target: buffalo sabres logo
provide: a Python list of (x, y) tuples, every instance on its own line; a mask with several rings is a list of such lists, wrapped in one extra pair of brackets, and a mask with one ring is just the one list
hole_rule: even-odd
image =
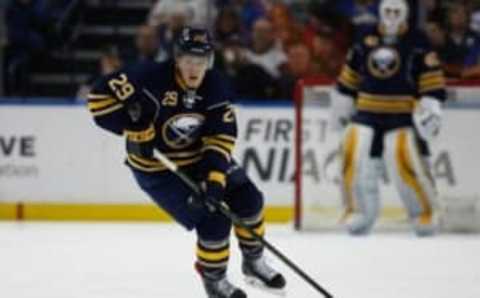
[(189, 114), (180, 114), (173, 117), (167, 120), (163, 126), (162, 131), (162, 135), (164, 140), (166, 144), (172, 148), (178, 149), (182, 149), (187, 147), (194, 143), (198, 139), (199, 135), (199, 129), (204, 121), (204, 116), (198, 114), (193, 113)]
[(398, 52), (394, 49), (386, 47), (382, 47), (373, 51), (370, 55), (368, 59), (368, 67), (370, 72), (376, 77), (382, 79), (386, 79), (391, 77), (397, 73), (400, 67), (401, 62), (399, 56)]

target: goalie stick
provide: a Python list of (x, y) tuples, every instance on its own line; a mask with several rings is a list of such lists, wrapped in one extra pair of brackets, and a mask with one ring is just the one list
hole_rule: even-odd
[[(209, 207), (213, 207), (229, 219), (236, 225), (248, 231), (252, 237), (263, 244), (265, 248), (266, 248), (277, 257), (285, 264), (289, 267), (316, 290), (322, 294), (326, 298), (334, 298), (331, 294), (321, 286), (312, 278), (269, 242), (265, 238), (258, 234), (250, 227), (241, 220), (238, 216), (231, 212), (227, 204), (224, 201), (210, 200), (204, 203)], [(183, 172), (178, 167), (175, 163), (170, 160), (158, 150), (154, 150), (154, 157), (161, 161), (170, 171), (178, 177), (197, 195), (202, 196), (203, 192), (199, 185)]]

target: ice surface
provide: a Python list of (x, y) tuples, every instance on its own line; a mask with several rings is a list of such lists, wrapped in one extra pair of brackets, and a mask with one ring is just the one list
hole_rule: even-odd
[[(104, 224), (58, 223), (0, 223), (0, 297), (5, 298), (164, 298), (168, 297), (191, 298), (205, 298), (199, 278), (193, 270), (195, 234), (185, 232), (174, 224)], [(321, 284), (339, 298), (480, 298), (480, 237), (470, 235), (443, 235), (433, 238), (419, 239), (409, 233), (385, 234), (376, 234), (366, 238), (354, 238), (338, 233), (296, 233), (288, 226), (269, 226), (268, 239), (309, 273)], [(271, 261), (286, 274), (288, 283), (288, 298), (322, 297), (270, 254)], [(273, 296), (248, 287), (244, 284), (240, 271), (240, 259), (235, 240), (232, 240), (232, 260), (229, 272), (231, 279), (246, 290), (250, 297), (265, 298)]]

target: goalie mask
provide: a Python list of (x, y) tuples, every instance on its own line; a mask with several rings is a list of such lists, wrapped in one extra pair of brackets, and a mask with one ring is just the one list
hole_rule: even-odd
[(380, 23), (383, 31), (386, 36), (391, 37), (395, 37), (401, 34), (407, 28), (407, 24), (409, 12), (409, 8), (407, 2), (404, 0), (382, 0), (380, 7)]

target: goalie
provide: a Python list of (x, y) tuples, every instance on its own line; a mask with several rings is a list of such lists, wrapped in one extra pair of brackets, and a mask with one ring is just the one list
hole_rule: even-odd
[(446, 99), (445, 81), (437, 54), (429, 48), (428, 43), (421, 33), (409, 28), (407, 24), (409, 9), (405, 0), (383, 0), (380, 4), (380, 21), (378, 27), (362, 35), (354, 44), (349, 52), (346, 63), (338, 79), (338, 100), (350, 102), (340, 109), (334, 107), (337, 127), (342, 120), (349, 119), (349, 124), (345, 131), (342, 148), (342, 189), (345, 206), (343, 221), (351, 234), (365, 234), (370, 232), (379, 214), (379, 195), (378, 190), (379, 172), (378, 162), (383, 158), (390, 178), (394, 182), (406, 209), (415, 231), (419, 235), (433, 235), (438, 225), (436, 215), (436, 192), (428, 163), (429, 151), (428, 142), (438, 135), (442, 116), (442, 102)]
[[(234, 213), (259, 234), (263, 235), (265, 231), (263, 216), (263, 196), (246, 174), (234, 161), (231, 154), (236, 140), (237, 130), (235, 114), (230, 102), (232, 95), (220, 74), (213, 69), (213, 45), (208, 32), (202, 29), (184, 28), (176, 41), (174, 49), (175, 59), (161, 64), (149, 62), (131, 66), (99, 80), (88, 98), (88, 106), (97, 124), (108, 131), (125, 136), (127, 156), (126, 164), (130, 167), (139, 186), (163, 209), (188, 230), (195, 230), (197, 235), (197, 253), (196, 268), (200, 275), (209, 298), (242, 298), (247, 297), (244, 291), (229, 282), (226, 276), (227, 266), (230, 254), (230, 234), (232, 227), (231, 221), (219, 213), (204, 207), (203, 198), (196, 198), (184, 183), (153, 156), (153, 150), (159, 150), (192, 177), (196, 177), (204, 186), (205, 196), (210, 200), (224, 201)], [(262, 244), (243, 228), (235, 226), (234, 230), (243, 256), (242, 270), (248, 281), (271, 290), (282, 290), (286, 283), (282, 275), (265, 262)]]

